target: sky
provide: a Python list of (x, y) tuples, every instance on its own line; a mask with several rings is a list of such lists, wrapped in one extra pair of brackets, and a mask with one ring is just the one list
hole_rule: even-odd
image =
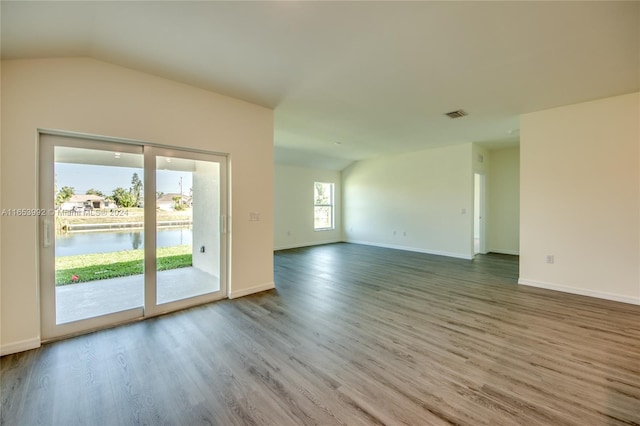
[[(107, 195), (111, 195), (116, 187), (121, 187), (127, 189), (131, 188), (131, 181), (133, 173), (137, 173), (140, 179), (143, 180), (143, 170), (137, 168), (61, 163), (55, 163), (55, 170), (56, 184), (58, 189), (64, 186), (74, 187), (74, 194), (85, 194), (88, 189), (96, 189)], [(180, 177), (182, 177), (182, 193), (188, 196), (192, 183), (192, 174), (188, 172), (158, 170), (156, 177), (156, 192), (171, 193), (180, 193)]]

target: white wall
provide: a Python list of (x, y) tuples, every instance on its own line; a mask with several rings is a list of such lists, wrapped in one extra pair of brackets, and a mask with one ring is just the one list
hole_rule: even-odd
[[(220, 241), (220, 167), (218, 163), (214, 163), (202, 161), (196, 161), (194, 171), (192, 175), (193, 183), (192, 263), (193, 267), (219, 278), (220, 274)], [(205, 247), (205, 253), (200, 252), (201, 247)]]
[(492, 252), (515, 255), (519, 254), (520, 204), (520, 147), (492, 150), (490, 153), (491, 157), (490, 170), (488, 177), (488, 209), (491, 213), (487, 215), (487, 245), (488, 251)]
[[(4, 227), (3, 222), (3, 218), (0, 214), (0, 310), (4, 305), (4, 301), (2, 295), (3, 293), (2, 288), (2, 278), (3, 274), (2, 265), (2, 240), (3, 242), (2, 228)], [(3, 129), (3, 117), (1, 113), (2, 106), (0, 101), (0, 167), (2, 164), (2, 154), (3, 148), (1, 129)], [(0, 356), (4, 353), (2, 350), (2, 336), (3, 332), (2, 325), (3, 321), (2, 312), (0, 312)], [(3, 174), (0, 168), (0, 210), (4, 204), (3, 203), (2, 191), (3, 183)], [(1, 83), (2, 79), (2, 62), (0, 62), (0, 83)], [(2, 88), (1, 84), (0, 85), (0, 97)]]
[(472, 144), (472, 161), (473, 173), (478, 173), (487, 176), (490, 170), (491, 156), (491, 151), (484, 147), (477, 144)]
[(473, 221), (473, 172), (472, 159), (473, 149), (470, 143), (357, 162), (343, 170), (343, 211), (345, 241), (470, 259), (473, 255), (472, 227)]
[[(342, 215), (341, 173), (338, 171), (299, 167), (285, 164), (276, 164), (274, 172), (274, 249), (276, 250), (342, 241)], [(313, 204), (314, 182), (335, 183), (335, 230), (314, 231), (314, 208)]]
[[(230, 283), (230, 296), (234, 297), (273, 287), (273, 194), (271, 185), (259, 184), (273, 181), (273, 111), (268, 109), (175, 82), (86, 58), (2, 61), (1, 81), (2, 153), (1, 160), (2, 208), (35, 208), (37, 192), (37, 128), (53, 129), (137, 140), (161, 144), (230, 154), (232, 233)], [(38, 344), (40, 335), (37, 271), (37, 227), (35, 218), (4, 217), (2, 221), (1, 333), (0, 348), (4, 353), (25, 349)], [(261, 212), (261, 222), (249, 222), (249, 212)]]
[[(640, 130), (640, 93), (630, 94), (523, 115), (521, 119), (521, 136), (520, 283), (639, 304), (640, 304)], [(555, 264), (546, 263), (546, 255), (555, 255)]]

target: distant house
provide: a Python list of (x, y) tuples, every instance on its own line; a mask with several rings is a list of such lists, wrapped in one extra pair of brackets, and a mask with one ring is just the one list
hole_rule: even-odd
[(162, 210), (169, 211), (174, 210), (175, 202), (174, 197), (179, 197), (182, 201), (180, 203), (186, 207), (191, 207), (192, 201), (192, 197), (187, 196), (185, 195), (181, 195), (177, 193), (169, 193), (163, 195), (156, 200), (156, 208)]
[(75, 194), (67, 201), (63, 203), (60, 207), (61, 210), (86, 210), (110, 208), (116, 208), (116, 205), (111, 201), (107, 200), (102, 196), (91, 194)]

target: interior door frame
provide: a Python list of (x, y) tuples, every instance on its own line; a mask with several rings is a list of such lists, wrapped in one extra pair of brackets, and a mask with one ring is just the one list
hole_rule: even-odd
[[(472, 237), (473, 245), (473, 255), (478, 254), (487, 254), (486, 241), (486, 212), (487, 210), (486, 205), (487, 201), (486, 196), (486, 174), (478, 172), (474, 172), (474, 204), (473, 229)], [(476, 231), (478, 233), (479, 243), (478, 251), (476, 253), (474, 238), (475, 240)], [(475, 206), (475, 200), (477, 197), (479, 204), (477, 212)], [(478, 226), (476, 230), (476, 215), (479, 216)], [(476, 194), (476, 179), (478, 184)]]
[[(37, 175), (38, 209), (52, 213), (39, 216), (38, 227), (37, 253), (38, 259), (38, 295), (40, 307), (41, 341), (45, 342), (147, 318), (217, 300), (228, 298), (228, 284), (230, 232), (228, 232), (229, 198), (228, 155), (211, 152), (173, 147), (139, 141), (68, 132), (39, 129), (37, 149), (38, 163)], [(72, 322), (56, 324), (55, 284), (50, 281), (55, 278), (55, 236), (54, 197), (51, 193), (55, 181), (54, 160), (54, 150), (55, 146), (61, 146), (119, 152), (135, 153), (143, 155), (144, 167), (144, 195), (146, 200), (155, 200), (155, 155), (167, 154), (208, 161), (214, 160), (220, 163), (220, 290), (214, 294), (210, 293), (160, 305), (156, 304), (156, 255), (155, 245), (156, 233), (155, 201), (152, 208), (145, 207), (144, 242), (145, 246), (144, 263), (144, 297), (143, 306)]]

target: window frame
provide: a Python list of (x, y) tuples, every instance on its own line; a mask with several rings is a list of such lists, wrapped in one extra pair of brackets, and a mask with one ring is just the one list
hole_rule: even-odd
[[(313, 192), (313, 209), (314, 231), (326, 231), (335, 230), (335, 183), (331, 182), (314, 181)], [(330, 226), (328, 227), (316, 227), (316, 210), (318, 207), (329, 208), (330, 210), (329, 216)], [(317, 199), (316, 188), (318, 184), (324, 185), (328, 185), (330, 189), (329, 204), (321, 204), (317, 203)]]

